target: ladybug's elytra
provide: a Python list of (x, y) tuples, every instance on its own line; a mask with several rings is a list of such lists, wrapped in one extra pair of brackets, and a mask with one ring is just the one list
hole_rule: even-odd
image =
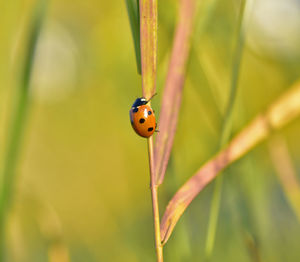
[(130, 110), (130, 116), (131, 124), (136, 133), (141, 136), (147, 138), (151, 136), (156, 130), (156, 121), (154, 113), (151, 107), (152, 106), (147, 105), (151, 99), (147, 100), (143, 97), (139, 98), (137, 98), (133, 104)]

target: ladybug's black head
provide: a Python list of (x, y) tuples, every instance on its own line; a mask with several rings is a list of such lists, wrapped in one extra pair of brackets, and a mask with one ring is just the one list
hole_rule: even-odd
[(137, 107), (143, 105), (145, 105), (149, 102), (143, 97), (139, 98), (137, 98), (133, 104), (132, 107)]

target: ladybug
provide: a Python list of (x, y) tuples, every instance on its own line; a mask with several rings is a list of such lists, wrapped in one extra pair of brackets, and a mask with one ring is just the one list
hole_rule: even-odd
[(151, 107), (152, 106), (147, 105), (152, 98), (153, 96), (148, 100), (145, 99), (147, 98), (141, 97), (142, 98), (137, 98), (133, 104), (130, 110), (130, 116), (131, 124), (136, 133), (141, 136), (147, 138), (151, 136), (156, 130), (157, 125), (155, 117), (154, 112)]

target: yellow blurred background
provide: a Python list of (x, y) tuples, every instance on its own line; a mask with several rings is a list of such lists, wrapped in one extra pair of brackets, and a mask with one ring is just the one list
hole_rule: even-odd
[[(38, 45), (31, 84), (30, 111), (17, 172), (17, 178), (7, 231), (7, 243), (8, 261), (49, 261), (53, 262), (78, 261), (112, 261), (116, 262), (155, 261), (154, 244), (146, 140), (136, 136), (130, 125), (129, 110), (134, 100), (141, 95), (141, 79), (136, 70), (134, 49), (125, 1), (67, 0), (53, 0), (48, 2), (47, 12)], [(162, 214), (168, 201), (176, 191), (217, 149), (219, 142), (221, 115), (218, 108), (224, 109), (229, 90), (234, 49), (239, 1), (226, 1), (216, 0), (209, 14), (207, 8), (209, 0), (205, 0), (201, 6), (196, 24), (179, 122), (172, 155), (164, 184), (160, 187), (160, 205)], [(226, 170), (216, 242), (212, 261), (300, 261), (300, 225), (283, 192), (270, 158), (266, 142)], [(246, 41), (242, 63), (233, 129), (234, 135), (257, 114), (264, 109), (299, 78), (300, 60), (300, 2), (295, 0), (263, 0), (254, 2), (247, 0), (246, 25)], [(13, 0), (0, 2), (0, 153), (2, 165), (9, 122), (24, 56), (30, 19), (37, 1), (31, 0)], [(203, 261), (210, 202), (213, 188), (210, 184), (192, 204), (180, 221), (165, 248), (166, 261)], [(158, 95), (153, 101), (153, 107), (158, 115), (177, 17), (178, 1), (165, 0), (158, 3)], [(299, 136), (300, 124), (299, 118), (279, 132), (286, 140), (299, 179), (300, 148)], [(255, 248), (262, 260), (256, 260), (248, 247), (255, 242)], [(202, 24), (204, 15), (208, 15), (206, 23)]]

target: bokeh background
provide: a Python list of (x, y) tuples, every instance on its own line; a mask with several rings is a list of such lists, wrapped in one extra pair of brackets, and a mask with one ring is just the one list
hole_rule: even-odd
[[(49, 261), (53, 262), (78, 261), (112, 261), (116, 262), (155, 261), (153, 230), (146, 141), (135, 134), (130, 126), (129, 109), (134, 100), (141, 95), (141, 77), (137, 74), (134, 50), (125, 1), (67, 0), (50, 0), (48, 6), (45, 21), (38, 44), (30, 92), (30, 110), (19, 163), (13, 201), (6, 230), (8, 261)], [(223, 111), (228, 97), (236, 39), (238, 10), (240, 2), (236, 0), (203, 0), (196, 20), (178, 128), (166, 178), (160, 189), (160, 205), (162, 214), (168, 201), (176, 191), (218, 148)], [(300, 224), (279, 182), (270, 154), (269, 140), (256, 148), (226, 171), (215, 247), (211, 261), (300, 261)], [(246, 38), (240, 74), (238, 95), (235, 107), (233, 133), (237, 133), (248, 122), (291, 86), (300, 76), (300, 2), (296, 0), (247, 1), (246, 20)], [(2, 165), (15, 94), (18, 89), (21, 67), (25, 56), (30, 20), (37, 1), (33, 0), (0, 1), (0, 164)], [(213, 186), (209, 185), (194, 201), (180, 220), (165, 249), (165, 261), (203, 261), (205, 243)], [(158, 3), (158, 64), (157, 95), (152, 104), (158, 116), (179, 7), (178, 1), (165, 0)], [(300, 120), (298, 119), (279, 132), (287, 148), (298, 179), (300, 167)]]

